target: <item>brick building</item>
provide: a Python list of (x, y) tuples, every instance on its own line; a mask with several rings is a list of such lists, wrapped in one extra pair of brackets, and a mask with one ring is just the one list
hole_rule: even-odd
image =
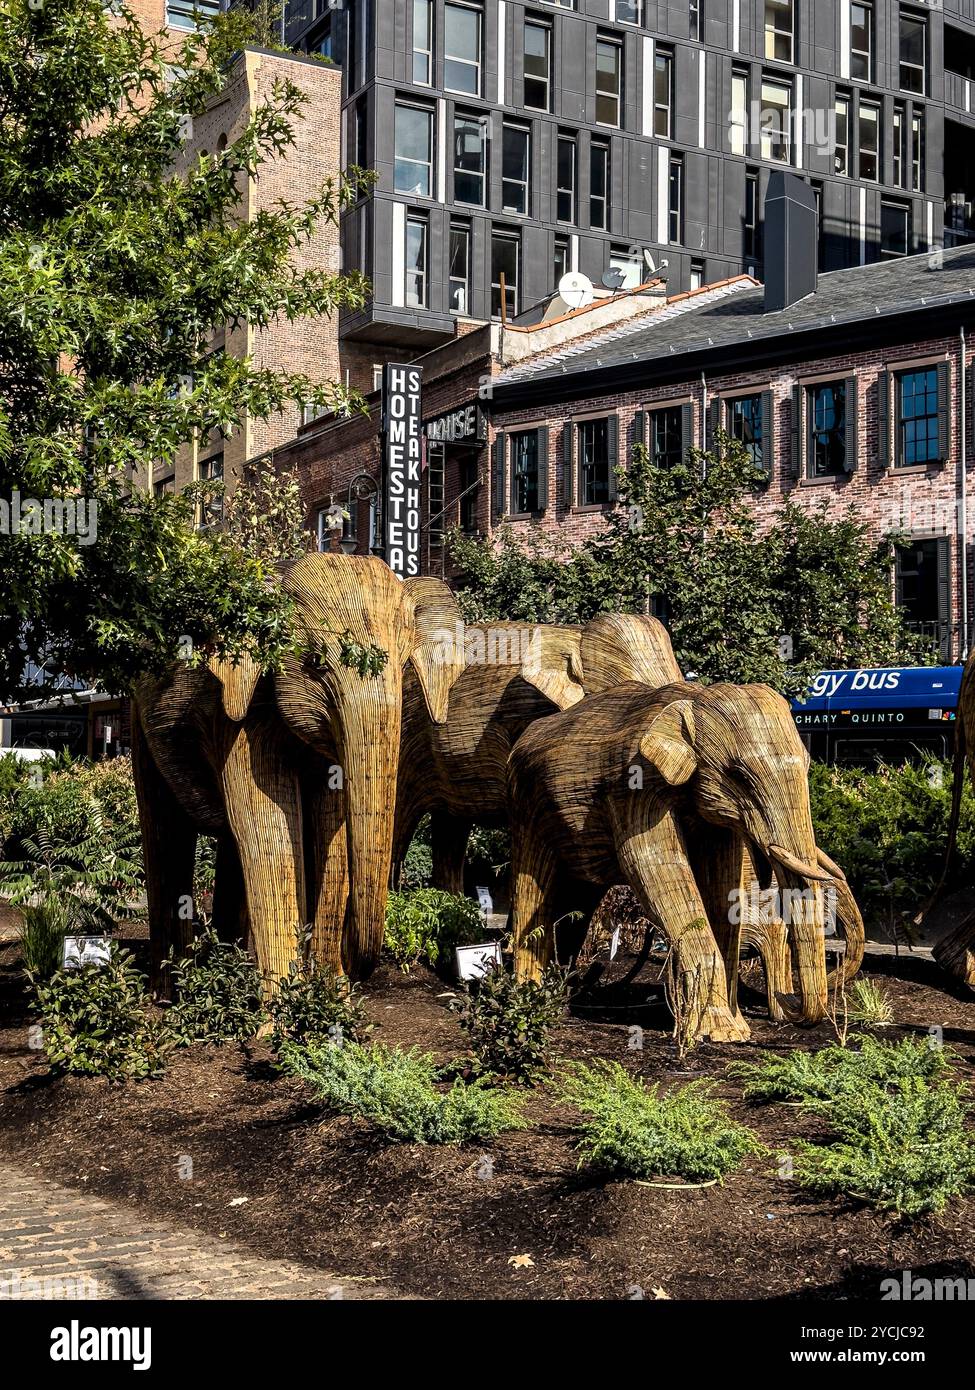
[[(794, 301), (775, 308), (770, 288), (745, 275), (672, 297), (659, 283), (554, 321), (485, 327), (418, 359), (424, 370), (423, 421), (426, 436), (424, 570), (441, 574), (448, 567), (440, 539), (446, 527), (491, 537), (503, 523), (520, 535), (540, 534), (572, 544), (602, 526), (615, 498), (614, 466), (640, 441), (661, 461), (711, 443), (718, 426), (742, 440), (768, 477), (753, 499), (759, 514), (771, 516), (786, 500), (864, 521), (875, 538), (897, 528), (912, 538), (899, 552), (892, 583), (912, 622), (940, 642), (945, 659), (954, 660), (969, 643), (973, 597), (968, 486), (972, 456), (971, 326), (975, 309), (975, 248), (961, 247), (827, 274), (793, 286)], [(280, 455), (299, 466), (310, 521), (331, 502), (343, 502), (355, 476), (380, 477), (379, 398), (375, 394), (369, 419), (317, 421)], [(357, 514), (352, 523), (360, 550), (375, 539)]]

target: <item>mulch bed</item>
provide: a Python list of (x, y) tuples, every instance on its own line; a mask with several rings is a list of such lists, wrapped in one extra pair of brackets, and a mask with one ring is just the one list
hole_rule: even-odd
[[(341, 1276), (374, 1277), (410, 1295), (429, 1298), (602, 1299), (877, 1299), (881, 1279), (906, 1268), (919, 1277), (975, 1277), (975, 1199), (955, 1203), (941, 1215), (904, 1226), (853, 1203), (812, 1200), (756, 1160), (718, 1187), (679, 1192), (595, 1179), (577, 1168), (568, 1115), (554, 1106), (542, 1086), (530, 1098), (531, 1130), (498, 1137), (484, 1149), (388, 1145), (360, 1121), (326, 1115), (304, 1083), (277, 1074), (264, 1044), (188, 1049), (175, 1054), (162, 1080), (118, 1086), (87, 1078), (49, 1078), (43, 1055), (28, 1047), (29, 1018), (15, 943), (0, 947), (0, 1154), (58, 1180), (181, 1226), (223, 1236), (269, 1257), (317, 1263)], [(625, 958), (578, 1005), (555, 1036), (556, 1053), (567, 1058), (612, 1058), (649, 1079), (678, 1084), (694, 1076), (712, 1076), (736, 1113), (776, 1150), (817, 1132), (817, 1121), (792, 1107), (748, 1107), (724, 1074), (728, 1061), (760, 1047), (815, 1047), (833, 1040), (828, 1024), (808, 1031), (770, 1024), (755, 1009), (751, 1044), (737, 1048), (702, 1046), (681, 1062), (675, 1056), (663, 1007), (645, 1004), (652, 977), (627, 985)], [(889, 989), (898, 1025), (884, 1031), (893, 1039), (938, 1024), (961, 1058), (959, 1072), (970, 1081), (975, 1073), (975, 999), (951, 986), (932, 961), (908, 957), (871, 959), (867, 971)], [(379, 1040), (431, 1049), (446, 1058), (463, 1050), (462, 1036), (448, 1007), (450, 985), (423, 968), (406, 977), (385, 965), (367, 986), (367, 1009)]]

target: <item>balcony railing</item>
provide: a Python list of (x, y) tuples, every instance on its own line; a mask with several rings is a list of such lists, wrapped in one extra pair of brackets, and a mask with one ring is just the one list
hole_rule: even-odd
[(970, 621), (966, 632), (961, 623), (936, 621), (920, 622), (910, 621), (905, 624), (908, 631), (918, 636), (931, 646), (931, 663), (950, 665), (959, 662), (964, 654), (971, 651), (975, 634), (975, 621)]

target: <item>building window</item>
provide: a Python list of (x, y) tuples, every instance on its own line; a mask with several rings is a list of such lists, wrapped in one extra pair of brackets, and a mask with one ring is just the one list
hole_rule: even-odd
[(642, 281), (642, 259), (638, 252), (632, 249), (612, 248), (610, 254), (610, 270), (618, 272), (620, 279), (619, 289), (631, 289), (639, 286)]
[(470, 314), (470, 227), (458, 224), (451, 224), (450, 233), (449, 288), (449, 306), (451, 312), (463, 315)]
[(557, 236), (554, 241), (553, 264), (554, 288), (557, 289), (562, 278), (570, 270), (569, 244), (567, 239)]
[(644, 7), (643, 0), (616, 0), (615, 15), (616, 21), (620, 23), (642, 26), (644, 21), (643, 11)]
[(915, 192), (922, 192), (924, 187), (925, 144), (924, 119), (922, 112), (915, 110), (912, 116), (911, 131), (912, 142), (911, 151), (911, 189)]
[(791, 158), (791, 85), (763, 79), (761, 86), (761, 151), (763, 159), (788, 164)]
[(529, 215), (530, 145), (530, 133), (527, 127), (504, 124), (502, 135), (502, 211), (524, 215)]
[(761, 393), (737, 398), (727, 402), (726, 412), (727, 430), (730, 436), (740, 442), (754, 465), (760, 468), (764, 467), (763, 430), (763, 399)]
[(432, 0), (413, 0), (413, 83), (431, 86), (433, 74), (433, 27)]
[(576, 139), (560, 134), (557, 144), (557, 221), (575, 224), (577, 154)]
[(732, 72), (731, 105), (729, 131), (730, 153), (742, 156), (746, 155), (746, 147), (748, 123), (748, 74), (738, 70)]
[(354, 110), (354, 128), (353, 132), (354, 152), (354, 162), (359, 168), (366, 169), (370, 168), (369, 140), (368, 101), (364, 98), (360, 98), (356, 102)]
[(512, 496), (512, 511), (516, 514), (535, 512), (539, 509), (539, 446), (540, 430), (534, 429), (512, 434), (511, 440)]
[(481, 83), (482, 16), (480, 10), (466, 5), (447, 3), (444, 8), (444, 85), (446, 90), (480, 96)]
[(578, 426), (579, 489), (580, 505), (585, 506), (606, 504), (610, 499), (610, 480), (611, 476), (609, 419), (601, 419), (581, 422)]
[(745, 191), (743, 229), (743, 254), (746, 261), (753, 265), (761, 259), (761, 244), (759, 206), (759, 176), (757, 172), (747, 172), (745, 182)]
[(838, 175), (849, 176), (850, 170), (850, 98), (846, 96), (837, 96), (835, 103), (835, 133), (834, 172)]
[(544, 111), (550, 111), (551, 67), (551, 30), (548, 25), (526, 21), (524, 28), (524, 103), (526, 107)]
[(854, 2), (851, 6), (850, 23), (850, 73), (852, 78), (868, 82), (872, 80), (873, 62), (873, 8), (871, 4)]
[(683, 242), (683, 179), (684, 169), (682, 157), (672, 157), (669, 162), (669, 195), (668, 218), (668, 235), (670, 243), (679, 244)]
[(654, 59), (654, 134), (662, 138), (670, 139), (672, 134), (673, 88), (673, 56), (657, 49)]
[(846, 383), (842, 381), (812, 386), (808, 390), (807, 400), (809, 431), (809, 476), (819, 478), (840, 475), (845, 472), (846, 456)]
[(169, 27), (180, 28), (196, 28), (200, 21), (212, 18), (220, 14), (222, 7), (220, 0), (167, 0), (166, 9), (166, 23)]
[(622, 47), (620, 43), (607, 39), (598, 39), (596, 46), (596, 98), (595, 115), (596, 123), (616, 127), (621, 126), (622, 90)]
[(520, 262), (520, 241), (516, 235), (494, 231), (492, 235), (491, 248), (492, 290), (492, 318), (502, 318), (502, 277), (504, 281), (504, 296), (505, 318), (517, 317)]
[(608, 206), (610, 176), (609, 171), (610, 152), (608, 145), (592, 142), (590, 150), (590, 228), (604, 231), (609, 229)]
[(683, 410), (682, 406), (672, 406), (651, 411), (649, 415), (649, 452), (652, 463), (659, 467), (670, 467), (681, 462), (683, 457), (683, 430), (682, 426)]
[(879, 181), (880, 173), (880, 147), (879, 142), (880, 112), (878, 104), (860, 101), (858, 112), (858, 159), (859, 177), (864, 180), (875, 182)]
[[(221, 525), (224, 519), (224, 507), (225, 493), (220, 489), (205, 502), (201, 500), (198, 521), (198, 527)], [(198, 477), (201, 482), (223, 483), (224, 477), (224, 456), (222, 452), (207, 459), (198, 461), (197, 467)]]
[(765, 0), (765, 59), (794, 63), (794, 0)]
[(895, 103), (893, 110), (892, 127), (892, 182), (897, 187), (906, 188), (908, 161), (907, 125), (905, 107), (900, 103)]
[(423, 108), (397, 103), (395, 111), (395, 127), (394, 190), (416, 196), (429, 197), (431, 193), (433, 121), (432, 112)]
[(703, 30), (703, 8), (704, 0), (689, 0), (689, 36), (692, 41), (702, 42)]
[(901, 89), (918, 94), (924, 94), (926, 89), (926, 22), (922, 17), (910, 15), (901, 9), (899, 19), (899, 84)]
[(882, 258), (894, 258), (906, 256), (909, 252), (909, 208), (905, 205), (884, 200), (881, 204), (881, 230), (880, 253)]
[(699, 260), (692, 260), (690, 264), (689, 279), (689, 287), (692, 291), (702, 288), (704, 283), (705, 271), (704, 262)]
[(405, 302), (408, 307), (424, 309), (427, 305), (427, 285), (428, 229), (425, 219), (409, 217), (406, 224), (405, 273)]
[(922, 465), (942, 461), (939, 440), (938, 391), (938, 369), (933, 367), (899, 373), (896, 377), (898, 448), (897, 463), (902, 466)]
[(487, 124), (485, 119), (477, 116), (456, 116), (454, 123), (454, 202), (481, 207), (485, 205), (487, 151)]
[(895, 554), (895, 589), (897, 606), (904, 611), (907, 626), (912, 630), (933, 640), (938, 645), (942, 661), (950, 660), (952, 634), (950, 568), (950, 541), (946, 536), (927, 539), (912, 539), (909, 544), (897, 547)]

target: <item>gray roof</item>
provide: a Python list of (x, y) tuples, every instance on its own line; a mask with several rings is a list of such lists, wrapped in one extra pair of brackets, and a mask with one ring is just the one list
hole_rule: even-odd
[(725, 349), (745, 342), (778, 339), (800, 331), (829, 328), (975, 299), (975, 244), (881, 262), (820, 275), (816, 292), (781, 311), (764, 312), (764, 288), (747, 275), (671, 301), (666, 307), (545, 357), (510, 368), (496, 379), (495, 387), (550, 380), (650, 360)]

